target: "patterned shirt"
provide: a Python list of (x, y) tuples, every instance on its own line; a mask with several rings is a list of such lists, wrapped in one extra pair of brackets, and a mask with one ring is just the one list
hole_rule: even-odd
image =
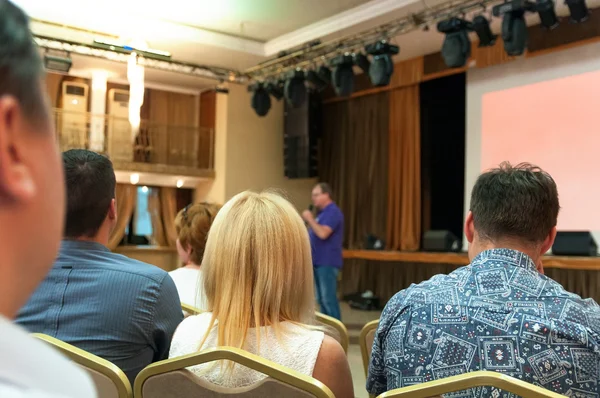
[[(537, 272), (534, 262), (526, 255), (517, 251), (505, 249), (496, 249), (482, 252), (468, 266), (460, 268), (448, 275), (436, 275), (429, 280), (409, 287), (395, 295), (385, 307), (374, 341), (366, 390), (376, 395), (389, 390), (478, 370), (497, 371), (568, 396), (579, 397), (598, 397), (600, 350), (600, 306), (591, 299), (584, 300), (574, 294), (567, 292), (560, 284)], [(446, 395), (454, 397), (510, 397), (515, 395), (485, 386)]]

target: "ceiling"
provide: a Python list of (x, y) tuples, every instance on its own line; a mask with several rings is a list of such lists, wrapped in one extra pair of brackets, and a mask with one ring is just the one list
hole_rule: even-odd
[[(13, 0), (33, 18), (32, 29), (36, 34), (80, 42), (89, 43), (98, 38), (108, 38), (126, 43), (143, 41), (151, 48), (170, 52), (174, 60), (204, 65), (218, 66), (242, 71), (275, 56), (280, 51), (296, 47), (317, 39), (328, 41), (363, 31), (450, 0), (185, 0), (171, 0), (167, 2), (155, 0), (104, 0), (101, 7), (98, 0)], [(419, 30), (394, 38), (394, 42), (400, 46), (399, 60), (439, 51), (444, 37), (433, 27), (428, 31)], [(182, 87), (191, 90), (201, 90), (215, 86), (217, 82), (169, 72), (146, 70), (146, 81)], [(126, 76), (125, 65), (83, 56), (73, 56), (73, 71), (80, 75), (90, 75), (93, 69), (106, 69), (114, 79), (124, 80)], [(556, 7), (558, 15), (568, 15), (568, 8), (559, 0)], [(600, 6), (600, 0), (586, 0), (590, 8)], [(494, 19), (492, 26), (495, 32), (499, 31), (499, 19)], [(528, 24), (539, 23), (538, 16), (531, 15)]]

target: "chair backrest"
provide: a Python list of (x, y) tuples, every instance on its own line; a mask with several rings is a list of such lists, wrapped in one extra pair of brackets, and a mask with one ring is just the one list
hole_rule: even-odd
[(366, 324), (361, 331), (359, 338), (359, 341), (365, 374), (368, 375), (368, 370), (371, 354), (372, 347), (375, 335), (377, 329), (379, 324), (379, 320), (375, 320)]
[(493, 390), (504, 390), (523, 397), (534, 398), (559, 398), (564, 396), (526, 382), (511, 377), (502, 373), (487, 371), (477, 371), (414, 385), (389, 391), (378, 396), (378, 398), (399, 398), (403, 397), (420, 398), (425, 398), (445, 394), (477, 387), (491, 387), (491, 390), (481, 396), (499, 396), (500, 391)]
[(318, 325), (324, 327), (325, 333), (339, 342), (346, 354), (348, 350), (349, 340), (349, 335), (346, 326), (340, 321), (330, 316), (323, 314), (319, 312), (316, 312), (316, 320)]
[(133, 397), (131, 385), (124, 372), (112, 363), (104, 359), (89, 353), (74, 346), (47, 335), (41, 334), (33, 334), (33, 336), (53, 346), (89, 373), (94, 383), (98, 393), (98, 398), (129, 398)]
[(203, 312), (201, 310), (197, 308), (187, 304), (181, 303), (181, 307), (184, 313), (185, 318), (186, 317), (192, 315), (197, 315)]
[[(318, 380), (282, 366), (239, 349), (230, 347), (222, 347), (205, 350), (201, 352), (157, 362), (148, 366), (139, 373), (134, 384), (134, 398), (182, 398), (239, 396), (244, 397), (279, 397), (304, 398), (308, 397), (325, 398), (335, 398), (331, 390)], [(231, 361), (269, 376), (264, 381), (251, 386), (240, 388), (225, 388), (206, 381), (184, 368), (220, 360)]]

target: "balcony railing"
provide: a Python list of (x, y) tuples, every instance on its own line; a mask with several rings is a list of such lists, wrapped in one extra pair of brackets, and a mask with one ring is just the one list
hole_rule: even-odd
[(105, 153), (116, 164), (125, 167), (145, 164), (160, 166), (161, 171), (174, 173), (191, 172), (195, 170), (213, 170), (214, 138), (214, 131), (210, 129), (193, 127), (168, 125), (156, 123), (146, 120), (142, 120), (138, 133), (134, 134), (128, 120), (107, 115), (103, 115), (54, 109), (55, 125), (60, 144), (61, 150), (83, 148)]

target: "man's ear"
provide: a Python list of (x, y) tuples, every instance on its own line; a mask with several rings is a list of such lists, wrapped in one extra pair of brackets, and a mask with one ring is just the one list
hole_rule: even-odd
[(108, 215), (109, 220), (114, 221), (118, 220), (117, 219), (117, 214), (116, 199), (113, 198), (110, 205)]
[(548, 235), (542, 244), (541, 248), (540, 249), (540, 256), (543, 256), (552, 247), (555, 240), (557, 233), (557, 229), (555, 225), (550, 231)]
[(27, 141), (23, 135), (28, 133), (25, 129), (24, 121), (20, 106), (14, 97), (8, 96), (0, 97), (0, 203), (25, 202), (31, 200), (35, 195), (36, 187), (30, 167), (24, 162), (25, 154), (27, 147)]
[(468, 242), (471, 243), (473, 242), (475, 231), (474, 226), (473, 215), (471, 211), (469, 211), (466, 218), (464, 230)]

